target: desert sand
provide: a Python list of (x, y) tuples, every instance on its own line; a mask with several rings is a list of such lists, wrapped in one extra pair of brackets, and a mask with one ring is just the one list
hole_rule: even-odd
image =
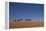
[(44, 22), (33, 22), (29, 21), (21, 22), (17, 21), (19, 22), (9, 22), (9, 28), (22, 28), (33, 27), (44, 27)]

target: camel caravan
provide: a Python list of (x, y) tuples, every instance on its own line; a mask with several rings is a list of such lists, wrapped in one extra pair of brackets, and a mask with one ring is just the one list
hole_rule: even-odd
[(15, 19), (14, 21), (16, 22), (17, 21), (33, 21), (30, 19)]

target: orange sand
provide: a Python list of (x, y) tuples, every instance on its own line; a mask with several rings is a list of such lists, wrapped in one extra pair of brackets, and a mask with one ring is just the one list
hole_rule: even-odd
[(43, 27), (44, 26), (44, 22), (33, 22), (29, 21), (31, 22), (27, 21), (29, 22), (9, 22), (9, 28), (21, 28), (32, 27)]

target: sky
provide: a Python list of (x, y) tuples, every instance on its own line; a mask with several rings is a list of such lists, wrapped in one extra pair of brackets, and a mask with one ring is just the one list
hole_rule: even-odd
[(10, 20), (15, 19), (22, 19), (20, 18), (25, 19), (32, 19), (33, 21), (37, 20), (35, 21), (43, 21), (44, 19), (44, 4), (40, 4), (28, 3), (22, 3), (10, 2), (9, 5), (9, 18)]

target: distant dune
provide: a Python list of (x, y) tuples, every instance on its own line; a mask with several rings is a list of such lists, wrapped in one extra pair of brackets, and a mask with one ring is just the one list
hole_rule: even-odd
[(32, 27), (43, 27), (44, 26), (44, 22), (33, 22), (29, 21), (21, 22), (17, 21), (19, 22), (9, 22), (9, 28), (21, 28)]

